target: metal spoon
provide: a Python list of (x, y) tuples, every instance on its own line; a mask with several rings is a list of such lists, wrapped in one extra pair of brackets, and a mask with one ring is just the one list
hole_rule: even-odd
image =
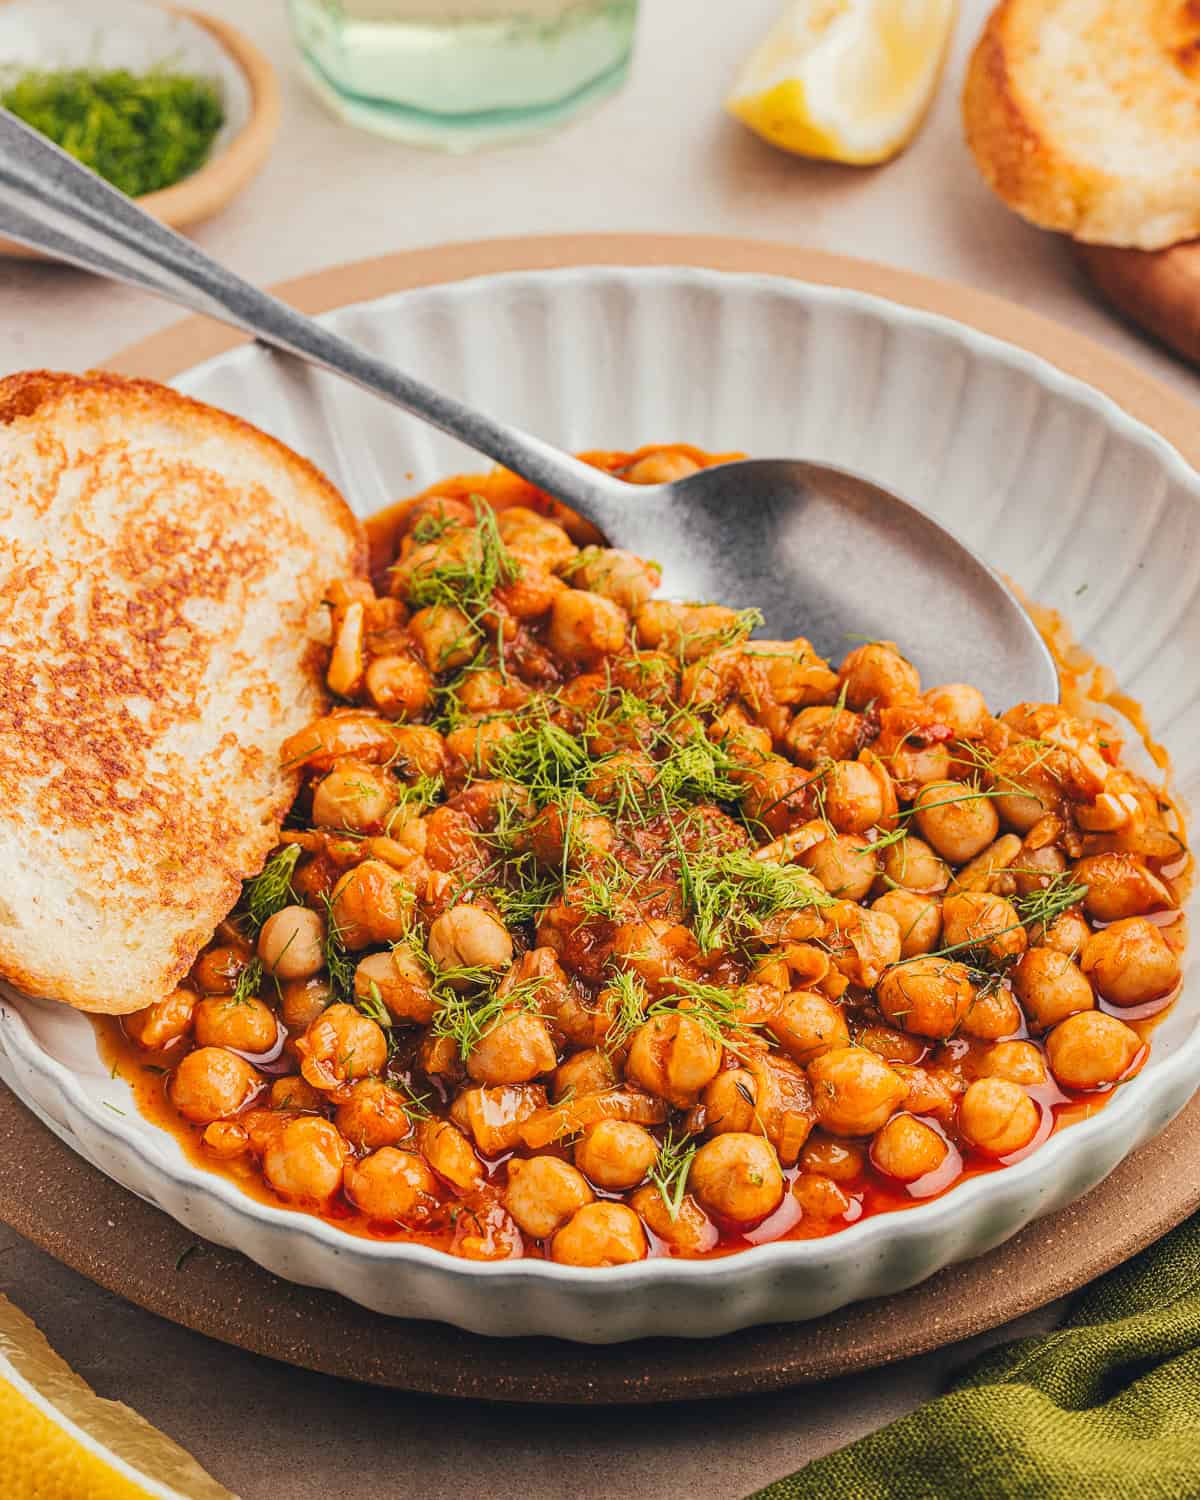
[(46, 253), (232, 324), (270, 345), (348, 379), (438, 427), (564, 501), (600, 528), (613, 544), (661, 561), (668, 595), (761, 608), (769, 633), (786, 637), (803, 632), (824, 653), (839, 660), (854, 639), (888, 638), (900, 642), (928, 682), (971, 681), (997, 713), (1021, 700), (1056, 701), (1059, 681), (1050, 655), (1027, 614), (997, 574), (929, 517), (883, 489), (841, 470), (790, 460), (751, 460), (709, 468), (671, 484), (633, 487), (405, 375), (229, 272), (5, 111), (0, 109), (0, 233)]

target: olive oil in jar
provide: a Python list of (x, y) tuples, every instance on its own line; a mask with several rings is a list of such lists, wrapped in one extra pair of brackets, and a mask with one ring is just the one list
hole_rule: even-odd
[(637, 18), (637, 0), (288, 0), (293, 30), (307, 77), (323, 99), (349, 122), (415, 144), (463, 150), (511, 140), (550, 129), (620, 87), (628, 73)]

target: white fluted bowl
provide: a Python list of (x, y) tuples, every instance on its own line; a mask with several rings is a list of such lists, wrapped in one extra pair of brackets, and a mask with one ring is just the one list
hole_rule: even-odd
[[(802, 456), (856, 470), (921, 504), (1041, 602), (1062, 608), (1085, 644), (1142, 704), (1173, 757), (1184, 797), (1200, 794), (1200, 479), (1164, 442), (1095, 392), (1030, 355), (950, 321), (857, 293), (767, 277), (672, 269), (584, 269), (505, 275), (397, 295), (329, 314), (331, 326), (448, 390), (571, 449), (676, 440), (767, 457)], [(1156, 1032), (1150, 1064), (1095, 1117), (1056, 1135), (1017, 1166), (969, 1180), (931, 1204), (870, 1219), (826, 1240), (778, 1243), (707, 1263), (662, 1259), (599, 1272), (536, 1261), (474, 1264), (426, 1248), (354, 1239), (313, 1218), (261, 1204), (188, 1162), (173, 1138), (139, 1117), (127, 1087), (99, 1062), (89, 1021), (67, 1009), (7, 993), (0, 1002), (0, 1074), (47, 1123), (94, 1164), (204, 1237), (239, 1250), (280, 1276), (334, 1290), (384, 1314), (435, 1319), (493, 1335), (547, 1334), (596, 1343), (653, 1335), (710, 1336), (761, 1322), (816, 1317), (854, 1300), (900, 1291), (954, 1261), (982, 1253), (1086, 1192), (1182, 1109), (1200, 1081), (1199, 999), (1192, 959), (1184, 995)], [(362, 514), (477, 460), (453, 443), (354, 390), (252, 347), (219, 357), (179, 378), (179, 388), (258, 423), (324, 466)]]

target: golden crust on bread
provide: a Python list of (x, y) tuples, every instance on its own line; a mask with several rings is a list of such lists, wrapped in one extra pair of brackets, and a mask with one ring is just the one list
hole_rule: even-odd
[(990, 17), (969, 65), (962, 102), (967, 138), (983, 176), (1008, 206), (1038, 225), (1070, 234), (1083, 241), (1153, 249), (1200, 235), (1200, 0), (1002, 0)]
[(20, 988), (90, 1010), (123, 1013), (146, 1005), (174, 987), (272, 847), (297, 785), (278, 765), (278, 746), (322, 707), (321, 596), (330, 580), (363, 570), (366, 552), (361, 528), (334, 487), (310, 463), (244, 422), (150, 382), (36, 372), (0, 380), (0, 977)]

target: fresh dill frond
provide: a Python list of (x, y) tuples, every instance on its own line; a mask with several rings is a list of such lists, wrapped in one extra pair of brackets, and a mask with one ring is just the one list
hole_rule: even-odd
[(547, 718), (540, 723), (523, 728), (500, 742), (492, 758), (493, 773), (527, 788), (539, 806), (558, 800), (588, 778), (594, 763), (582, 744), (565, 730)]
[(606, 984), (607, 997), (605, 1009), (610, 1018), (602, 1047), (610, 1055), (624, 1047), (645, 1020), (648, 1003), (648, 994), (644, 981), (631, 970), (613, 970)]
[[(451, 1037), (456, 1042), (460, 1058), (465, 1061), (482, 1040), (498, 1025), (505, 1015), (517, 1010), (539, 1011), (537, 998), (548, 982), (544, 975), (535, 975), (512, 986), (502, 994), (494, 971), (474, 970), (472, 978), (481, 972), (486, 976), (482, 995), (462, 986), (461, 971), (444, 971), (435, 982), (434, 991), (439, 1003), (431, 1025), (431, 1034), (436, 1037)], [(458, 975), (458, 988), (453, 982)]]
[(264, 975), (264, 966), (261, 958), (255, 957), (243, 968), (237, 977), (232, 995), (227, 1003), (231, 1006), (240, 1006), (257, 997), (261, 987)]
[(676, 1014), (694, 1021), (716, 1042), (736, 1053), (738, 1045), (757, 1024), (745, 1020), (742, 1014), (743, 1002), (742, 989), (683, 979), (672, 979), (673, 994), (652, 1002), (646, 1013), (647, 1018)]
[(442, 794), (445, 785), (441, 776), (420, 774), (411, 784), (399, 785), (396, 789), (397, 802), (388, 814), (384, 824), (384, 834), (390, 836), (397, 818), (423, 813), (434, 806)]
[(244, 915), (253, 931), (257, 933), (270, 917), (298, 900), (291, 881), (302, 852), (300, 845), (293, 843), (280, 849), (270, 857), (259, 874), (245, 882), (238, 906), (239, 912)]
[(686, 1191), (690, 1169), (698, 1148), (697, 1142), (685, 1133), (676, 1138), (673, 1128), (668, 1128), (659, 1148), (658, 1157), (649, 1175), (650, 1180), (658, 1189), (672, 1224), (678, 1219)]
[(834, 900), (802, 869), (755, 859), (744, 850), (733, 850), (715, 855), (703, 854), (683, 861), (682, 882), (683, 897), (691, 914), (693, 932), (703, 953), (744, 943), (770, 918), (782, 912), (833, 906)]
[[(1071, 872), (1067, 871), (1050, 876), (1045, 885), (1024, 895), (1016, 895), (1010, 898), (1023, 923), (1040, 925), (1044, 929), (1048, 929), (1065, 912), (1080, 903), (1088, 892), (1088, 885), (1076, 882)], [(1020, 873), (1020, 865), (1010, 867), (1010, 872)]]
[(479, 496), (473, 494), (470, 498), (474, 511), (474, 527), (462, 529), (464, 544), (455, 555), (415, 573), (408, 581), (407, 596), (416, 609), (439, 604), (456, 606), (475, 627), (490, 608), (495, 589), (513, 584), (521, 575), (521, 564), (507, 549), (499, 532), (495, 511)]
[(697, 731), (674, 746), (660, 764), (654, 785), (668, 801), (733, 802), (740, 796), (741, 788), (729, 776), (738, 764), (724, 747), (708, 739), (697, 723), (687, 725)]
[(352, 1002), (354, 995), (354, 979), (356, 964), (346, 949), (330, 896), (326, 894), (323, 898), (326, 911), (326, 930), (323, 945), (323, 952), (329, 985), (335, 1001)]
[(359, 1011), (378, 1025), (386, 1032), (390, 1032), (393, 1026), (393, 1019), (384, 1002), (377, 983), (373, 980), (369, 983), (367, 995), (356, 996), (356, 1004)]

